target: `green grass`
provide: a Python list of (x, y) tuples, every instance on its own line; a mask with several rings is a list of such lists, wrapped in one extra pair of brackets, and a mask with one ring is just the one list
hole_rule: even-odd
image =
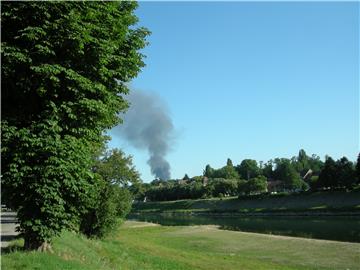
[[(87, 269), (132, 269), (136, 270), (147, 269), (159, 270), (164, 269), (174, 270), (189, 269), (219, 270), (224, 269), (274, 269), (278, 270), (287, 269), (360, 269), (360, 243), (350, 243), (307, 239), (255, 234), (220, 230), (213, 226), (189, 226), (185, 227), (143, 226), (147, 223), (133, 222), (127, 222), (116, 234), (104, 240), (90, 240), (74, 233), (64, 232), (61, 237), (55, 239), (53, 246), (54, 254), (46, 253), (15, 251), (2, 255), (2, 269), (14, 270), (29, 269), (45, 270), (60, 269), (72, 269), (76, 270)], [(15, 245), (22, 244), (18, 239)]]
[(342, 191), (305, 193), (285, 195), (281, 194), (277, 195), (272, 195), (236, 198), (235, 197), (222, 199), (215, 198), (213, 199), (186, 200), (159, 202), (141, 202), (134, 204), (132, 213), (149, 212), (173, 212), (186, 213), (190, 212), (199, 213), (203, 212), (210, 213), (230, 213), (279, 212), (312, 212), (316, 213), (321, 212), (355, 212), (359, 213), (360, 205), (360, 190), (350, 192)]

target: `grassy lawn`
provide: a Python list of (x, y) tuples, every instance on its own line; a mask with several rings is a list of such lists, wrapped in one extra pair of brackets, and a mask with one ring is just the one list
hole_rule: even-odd
[(310, 193), (306, 193), (283, 195), (271, 195), (256, 197), (245, 197), (240, 199), (235, 197), (222, 199), (216, 198), (211, 199), (185, 200), (158, 202), (140, 202), (133, 205), (133, 212), (221, 212), (237, 212), (241, 213), (254, 212), (317, 212), (321, 211), (340, 212), (348, 211), (360, 213), (360, 190), (351, 191), (351, 192), (341, 191), (318, 192)]
[[(7, 254), (2, 254), (2, 269), (35, 269), (39, 270), (66, 269), (152, 269), (156, 270), (165, 269), (173, 270), (182, 269), (257, 269), (350, 269), (360, 269), (360, 244), (286, 237), (266, 235), (220, 230), (213, 226), (192, 226), (184, 227), (148, 226), (148, 223), (134, 222), (126, 222), (113, 237), (103, 240), (90, 240), (73, 233), (65, 232), (53, 244), (54, 254), (45, 253), (14, 251)], [(14, 244), (20, 244), (21, 240)]]

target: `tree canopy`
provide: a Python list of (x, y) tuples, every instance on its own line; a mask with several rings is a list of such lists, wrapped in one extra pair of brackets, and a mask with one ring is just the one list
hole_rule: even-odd
[(260, 175), (260, 168), (259, 168), (256, 160), (248, 159), (244, 159), (241, 163), (241, 164), (236, 167), (237, 170), (241, 178), (244, 179), (248, 180), (251, 178), (258, 177), (256, 176)]
[(208, 177), (212, 177), (214, 172), (214, 170), (208, 163), (208, 166), (207, 164), (203, 173), (204, 176)]
[(336, 167), (336, 163), (331, 157), (327, 157), (325, 161), (324, 168), (321, 172), (319, 176), (318, 182), (318, 186), (327, 187), (333, 187), (337, 186), (338, 176), (338, 172)]
[(281, 159), (275, 159), (276, 169), (275, 167), (274, 173), (275, 179), (276, 179), (283, 181), (285, 189), (293, 190), (301, 188), (303, 186), (303, 182), (301, 179), (299, 174), (294, 167), (289, 159), (283, 158), (279, 158)]
[(357, 159), (356, 168), (356, 172), (358, 183), (360, 183), (360, 154), (359, 152)]
[(319, 176), (317, 184), (318, 187), (332, 188), (343, 187), (350, 187), (356, 183), (356, 172), (354, 164), (347, 159), (346, 157), (342, 157), (342, 158), (336, 161), (331, 158), (332, 157), (327, 157), (325, 162), (324, 167)]

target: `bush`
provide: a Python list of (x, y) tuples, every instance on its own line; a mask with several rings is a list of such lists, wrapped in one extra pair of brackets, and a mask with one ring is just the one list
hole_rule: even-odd
[(229, 195), (233, 195), (231, 196), (237, 195), (238, 184), (238, 180), (236, 179), (229, 179), (217, 178), (215, 179), (211, 179), (210, 184), (208, 185), (212, 186), (212, 195), (216, 197), (219, 197), (221, 193), (223, 195), (221, 196)]
[(118, 186), (113, 186), (114, 192), (114, 197), (113, 197), (116, 207), (116, 211), (117, 217), (122, 218), (122, 219), (126, 217), (131, 210), (132, 202), (133, 198), (131, 193), (128, 189), (122, 188)]
[(80, 227), (80, 231), (89, 237), (94, 237), (101, 238), (109, 234), (113, 230), (117, 227), (121, 219), (125, 217), (129, 212), (131, 208), (131, 203), (132, 199), (131, 194), (127, 189), (116, 186), (108, 185), (102, 188), (104, 189), (99, 194), (98, 203), (83, 216), (81, 220)]
[(309, 180), (309, 185), (311, 189), (311, 190), (315, 190), (317, 188), (318, 182), (317, 184), (319, 177), (320, 176), (315, 175), (317, 176), (312, 176)]
[(238, 194), (240, 195), (261, 194), (267, 192), (267, 181), (266, 177), (262, 176), (258, 176), (260, 177), (253, 178), (248, 181), (239, 181), (238, 184)]
[(239, 196), (244, 195), (248, 194), (247, 193), (247, 181), (245, 180), (239, 180), (238, 183), (238, 189), (237, 189)]
[(248, 194), (259, 194), (267, 192), (267, 179), (263, 176), (258, 176), (260, 177), (253, 178), (251, 179), (247, 182)]

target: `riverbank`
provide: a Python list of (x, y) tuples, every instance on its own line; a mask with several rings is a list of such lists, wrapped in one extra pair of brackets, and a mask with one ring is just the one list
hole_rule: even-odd
[[(360, 244), (341, 242), (307, 239), (219, 230), (216, 226), (182, 226), (172, 227), (136, 222), (126, 222), (114, 235), (104, 240), (91, 240), (74, 233), (64, 232), (61, 237), (55, 239), (53, 246), (54, 254), (18, 251), (2, 255), (2, 265), (4, 269), (31, 269), (45, 270), (52, 269), (98, 270), (119, 269), (177, 270), (198, 269), (216, 270), (225, 269), (252, 269), (256, 270), (267, 269), (287, 270), (298, 269), (359, 269), (360, 261)], [(17, 240), (19, 245), (21, 240)]]
[(321, 215), (330, 216), (360, 216), (360, 190), (354, 191), (333, 191), (308, 193), (268, 195), (245, 197), (238, 198), (236, 197), (219, 199), (218, 198), (195, 200), (187, 200), (156, 202), (140, 202), (134, 203), (132, 213), (134, 215), (146, 213), (161, 213), (185, 215), (189, 215), (238, 216), (266, 216), (270, 215), (289, 216), (309, 216), (313, 215), (317, 216)]

